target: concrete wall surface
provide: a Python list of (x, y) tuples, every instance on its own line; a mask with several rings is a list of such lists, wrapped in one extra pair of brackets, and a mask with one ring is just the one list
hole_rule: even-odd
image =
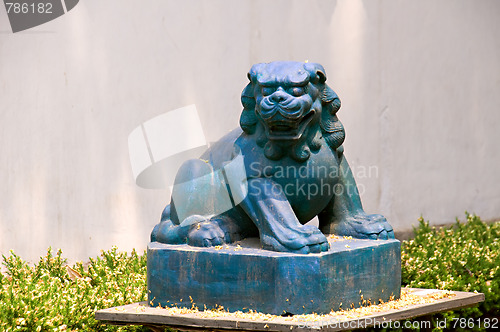
[(328, 1), (250, 1), (84, 0), (69, 12), (55, 20), (23, 32), (12, 34), (5, 9), (0, 8), (0, 196), (0, 253), (7, 254), (10, 248), (27, 259), (36, 260), (50, 246), (63, 249), (64, 255), (74, 260), (84, 260), (115, 244), (122, 250), (145, 249), (149, 235), (170, 195), (169, 190), (142, 189), (135, 184), (130, 165), (127, 138), (134, 128), (153, 117), (189, 104), (196, 104), (207, 141), (214, 141), (238, 125), (241, 109), (240, 94), (247, 82), (246, 74), (253, 63), (286, 60), (319, 62), (325, 67), (329, 84), (342, 99), (342, 107), (338, 115), (346, 129), (345, 152), (359, 184), (365, 208), (368, 212), (385, 214), (397, 231), (409, 231), (421, 215), (435, 224), (452, 223), (457, 216), (463, 219), (466, 210), (488, 220), (500, 217), (500, 19), (500, 2), (495, 0), (397, 1), (346, 0)]

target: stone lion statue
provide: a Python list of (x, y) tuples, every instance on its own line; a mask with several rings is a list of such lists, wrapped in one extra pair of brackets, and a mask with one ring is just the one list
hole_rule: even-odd
[[(297, 62), (274, 62), (254, 65), (248, 74), (249, 83), (242, 92), (241, 100), (243, 105), (239, 128), (233, 131), (214, 144), (198, 159), (186, 161), (180, 168), (176, 176), (170, 204), (163, 211), (160, 222), (152, 231), (151, 240), (171, 244), (188, 244), (196, 246), (215, 246), (241, 240), (248, 237), (259, 237), (263, 249), (283, 252), (306, 253), (317, 253), (329, 250), (329, 244), (324, 234), (332, 234), (370, 239), (385, 239), (394, 238), (393, 229), (382, 215), (364, 213), (352, 172), (343, 154), (344, 129), (336, 114), (341, 106), (337, 95), (326, 83), (325, 69), (320, 64)], [(317, 215), (320, 228), (305, 224)]]

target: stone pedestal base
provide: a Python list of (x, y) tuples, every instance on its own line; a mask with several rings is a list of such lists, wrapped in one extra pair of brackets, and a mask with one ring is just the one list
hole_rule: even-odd
[(149, 244), (147, 253), (148, 301), (151, 306), (180, 307), (216, 308), (221, 306), (230, 311), (254, 311), (279, 315), (284, 313), (299, 314), (308, 314), (312, 313), (325, 314), (333, 310), (344, 309), (378, 303), (379, 299), (387, 301), (392, 297), (399, 298), (401, 289), (401, 275), (400, 242), (396, 240), (374, 240), (340, 239), (330, 239), (330, 251), (319, 254), (295, 254), (274, 252), (258, 249), (258, 239), (249, 239), (241, 243), (242, 247), (231, 245), (215, 248), (201, 248), (184, 245), (168, 245), (155, 242)]

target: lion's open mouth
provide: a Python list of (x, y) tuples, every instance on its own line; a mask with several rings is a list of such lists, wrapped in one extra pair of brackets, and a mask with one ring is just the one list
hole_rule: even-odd
[(295, 140), (300, 138), (303, 134), (309, 123), (314, 116), (315, 111), (312, 110), (303, 117), (301, 121), (287, 121), (289, 120), (271, 121), (267, 122), (267, 130), (268, 138), (274, 140)]

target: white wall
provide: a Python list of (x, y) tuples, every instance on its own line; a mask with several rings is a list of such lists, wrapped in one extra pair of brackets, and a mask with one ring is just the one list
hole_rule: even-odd
[[(136, 186), (130, 169), (127, 142), (128, 134), (141, 123), (169, 110), (193, 103), (197, 105), (208, 141), (213, 141), (238, 125), (240, 106), (239, 96), (247, 81), (246, 73), (253, 63), (277, 60), (308, 60), (323, 64), (327, 71), (328, 81), (341, 98), (343, 105), (339, 115), (347, 130), (346, 153), (358, 177), (366, 210), (386, 214), (397, 231), (409, 230), (421, 214), (436, 224), (450, 222), (467, 210), (487, 219), (500, 218), (500, 150), (500, 41), (500, 2), (467, 0), (428, 1), (175, 1), (87, 0), (81, 2), (69, 13), (51, 22), (21, 33), (11, 34), (5, 10), (0, 9), (0, 150), (0, 253), (13, 249), (24, 257), (33, 260), (44, 253), (47, 247), (62, 248), (65, 256), (81, 261), (117, 244), (121, 250), (145, 249), (151, 231), (168, 199), (168, 191), (143, 189)], [(366, 178), (361, 172), (371, 166), (373, 174)]]

